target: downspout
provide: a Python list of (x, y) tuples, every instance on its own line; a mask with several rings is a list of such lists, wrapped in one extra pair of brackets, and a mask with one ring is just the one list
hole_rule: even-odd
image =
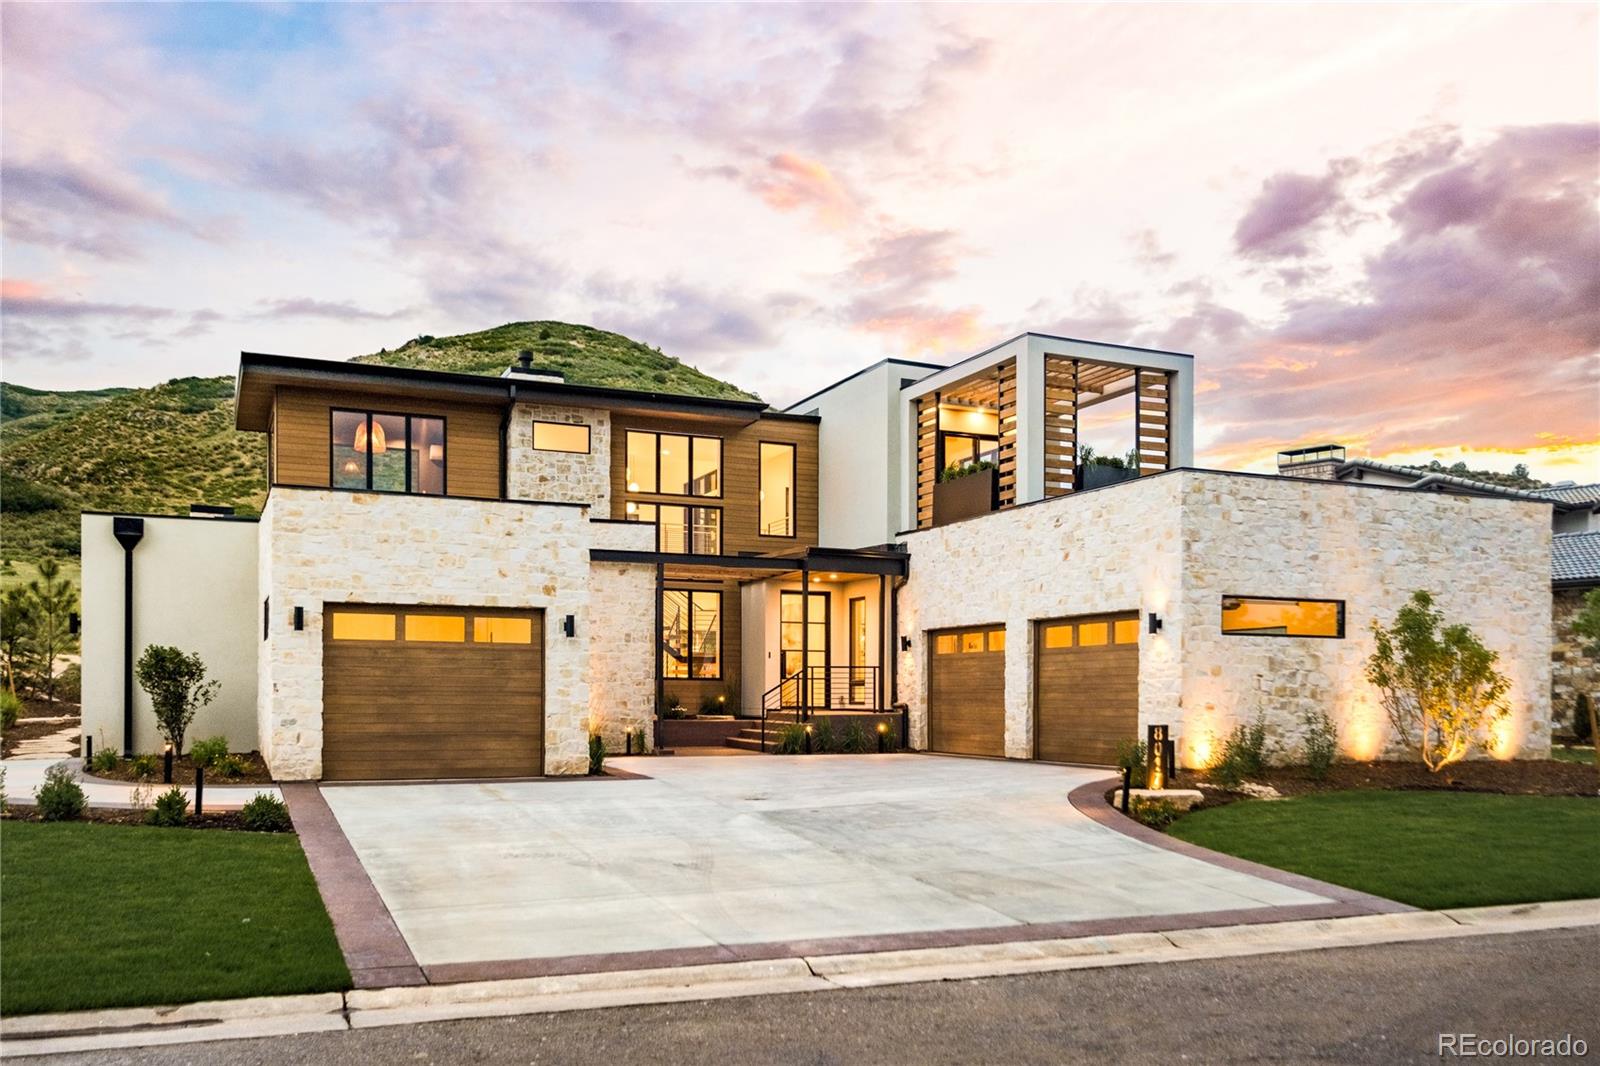
[(517, 398), (517, 384), (511, 381), (508, 385), (508, 401), (500, 422), (499, 433), (500, 454), (499, 459), (499, 484), (501, 501), (508, 499), (508, 463), (509, 429), (511, 417)]
[(658, 561), (655, 567), (655, 622), (653, 667), (654, 675), (655, 702), (653, 719), (655, 723), (654, 749), (658, 752), (662, 746), (662, 735), (661, 712), (664, 705), (663, 656), (663, 634), (664, 564)]
[(133, 592), (134, 568), (133, 552), (145, 533), (143, 518), (129, 517), (115, 517), (113, 523), (114, 536), (124, 549), (124, 604), (123, 637), (124, 680), (123, 691), (123, 758), (131, 758), (133, 754), (133, 732), (134, 677), (133, 638), (134, 608)]

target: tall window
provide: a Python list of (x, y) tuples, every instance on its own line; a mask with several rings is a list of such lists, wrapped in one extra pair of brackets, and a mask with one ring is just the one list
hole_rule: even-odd
[(795, 522), (795, 488), (796, 446), (791, 444), (761, 442), (760, 446), (759, 531), (762, 536), (792, 537), (796, 535)]
[(1222, 600), (1222, 632), (1226, 634), (1298, 637), (1342, 638), (1344, 634), (1344, 601), (1264, 597), (1224, 596)]
[(721, 554), (720, 532), (722, 509), (717, 507), (707, 507), (629, 502), (625, 505), (625, 516), (628, 521), (653, 522), (657, 524), (657, 550), (666, 553), (683, 554), (687, 553), (712, 555)]
[(722, 461), (722, 442), (720, 438), (637, 431), (628, 431), (626, 447), (626, 488), (628, 492), (684, 496), (718, 497), (722, 495), (721, 465)]
[(445, 421), (441, 418), (333, 409), (331, 413), (331, 483), (333, 487), (400, 493), (443, 495), (446, 491)]
[(721, 645), (721, 592), (680, 589), (665, 589), (662, 593), (662, 677), (672, 679), (716, 679), (721, 677), (720, 655)]

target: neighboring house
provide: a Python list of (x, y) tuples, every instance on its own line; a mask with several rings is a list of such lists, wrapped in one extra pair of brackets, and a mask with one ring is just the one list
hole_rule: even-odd
[[(150, 751), (156, 744), (146, 698), (132, 687), (126, 663), (153, 641), (200, 651), (223, 686), (190, 735), (227, 734), (236, 747), (258, 747), (280, 779), (472, 778), (582, 773), (591, 729), (614, 751), (670, 704), (782, 721), (823, 714), (904, 725), (912, 748), (1104, 765), (1147, 725), (1169, 724), (1184, 762), (1205, 765), (1230, 727), (1261, 712), (1279, 743), (1296, 745), (1308, 712), (1330, 712), (1349, 754), (1372, 758), (1393, 742), (1363, 670), (1373, 619), (1388, 620), (1414, 588), (1434, 587), (1447, 614), (1472, 624), (1502, 656), (1514, 714), (1496, 736), (1496, 754), (1543, 753), (1549, 747), (1549, 504), (1536, 500), (1427, 494), (1353, 483), (1192, 469), (1193, 367), (1189, 356), (1028, 333), (948, 368), (889, 359), (778, 412), (749, 402), (571, 385), (523, 360), (499, 378), (254, 354), (240, 359), (236, 425), (268, 436), (271, 490), (260, 518), (84, 514), (84, 728), (102, 744)], [(1138, 449), (1131, 470), (1078, 465), (1080, 436), (1119, 410)]]
[(1365, 459), (1348, 459), (1342, 445), (1325, 444), (1279, 452), (1277, 469), (1285, 476), (1316, 477), (1458, 495), (1540, 501), (1550, 506), (1552, 540), (1552, 712), (1554, 723), (1570, 728), (1578, 694), (1587, 693), (1592, 701), (1600, 700), (1600, 660), (1588, 653), (1570, 629), (1588, 589), (1600, 586), (1600, 484), (1562, 484), (1534, 489), (1517, 489), (1440, 472), (1406, 467)]

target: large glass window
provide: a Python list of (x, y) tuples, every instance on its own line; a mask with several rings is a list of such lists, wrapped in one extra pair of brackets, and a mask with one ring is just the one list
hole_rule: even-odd
[(1344, 634), (1344, 601), (1261, 597), (1223, 596), (1221, 632), (1228, 634), (1299, 637), (1342, 638)]
[(441, 418), (343, 410), (331, 411), (331, 481), (332, 487), (402, 493), (444, 495), (446, 486), (445, 420)]
[(792, 537), (796, 535), (795, 522), (795, 483), (796, 447), (792, 444), (762, 442), (760, 446), (759, 531), (762, 536)]
[(666, 588), (662, 593), (662, 676), (671, 679), (720, 679), (721, 621), (721, 592)]
[(628, 521), (655, 522), (657, 526), (657, 550), (665, 553), (721, 555), (720, 529), (722, 508), (629, 502), (625, 505), (625, 516)]
[(718, 438), (636, 431), (628, 431), (626, 446), (626, 490), (631, 493), (655, 493), (666, 495), (715, 497), (722, 495), (721, 467), (723, 442)]

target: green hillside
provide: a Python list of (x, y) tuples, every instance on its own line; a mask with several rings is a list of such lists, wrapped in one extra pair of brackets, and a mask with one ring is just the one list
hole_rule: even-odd
[[(233, 376), (177, 379), (152, 388), (54, 392), (0, 384), (0, 581), (8, 585), (30, 571), (26, 564), (48, 554), (75, 560), (79, 547), (79, 511), (100, 510), (182, 513), (194, 502), (234, 505), (241, 513), (258, 513), (266, 495), (266, 440), (263, 434), (240, 434), (233, 429)], [(750, 395), (629, 338), (584, 326), (531, 321), (455, 337), (423, 337), (355, 361), (497, 376), (522, 347), (534, 349), (538, 365), (561, 370), (572, 383), (744, 399)]]
[(537, 366), (561, 371), (571, 383), (733, 399), (752, 399), (750, 394), (630, 338), (590, 327), (550, 321), (510, 323), (490, 330), (453, 337), (419, 337), (394, 350), (357, 357), (354, 361), (454, 372), (499, 375), (524, 348), (532, 351)]

